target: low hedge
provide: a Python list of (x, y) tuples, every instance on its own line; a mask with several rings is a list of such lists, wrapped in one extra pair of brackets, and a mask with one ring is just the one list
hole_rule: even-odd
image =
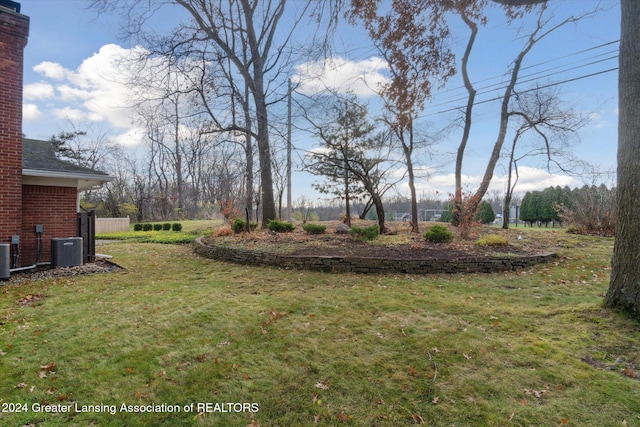
[(133, 225), (133, 231), (168, 231), (172, 230), (173, 231), (178, 232), (182, 230), (182, 224), (180, 223), (137, 223)]

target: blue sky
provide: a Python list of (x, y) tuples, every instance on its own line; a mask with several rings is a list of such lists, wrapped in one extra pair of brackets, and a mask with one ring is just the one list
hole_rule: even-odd
[[(118, 38), (120, 16), (96, 16), (95, 12), (85, 10), (86, 2), (79, 0), (22, 0), (22, 12), (31, 19), (29, 42), (25, 50), (25, 105), (24, 132), (28, 137), (46, 139), (62, 130), (69, 130), (71, 121), (97, 127), (131, 147), (140, 134), (133, 124), (135, 115), (127, 106), (127, 91), (120, 82), (125, 79), (113, 63), (113, 58), (134, 49)], [(556, 86), (565, 102), (590, 117), (589, 123), (582, 128), (574, 149), (576, 156), (592, 163), (601, 170), (615, 170), (617, 139), (617, 70), (586, 78), (581, 77), (617, 67), (616, 44), (606, 44), (619, 39), (619, 6), (615, 0), (602, 0), (600, 4), (607, 9), (577, 24), (565, 27), (536, 45), (523, 64), (523, 75), (529, 74), (545, 85), (576, 79)], [(507, 25), (499, 10), (490, 9), (488, 25), (480, 29), (476, 47), (470, 63), (471, 78), (478, 88), (487, 88), (477, 101), (488, 100), (499, 96), (509, 67), (524, 42), (516, 38), (526, 32)], [(325, 73), (324, 83), (344, 87), (357, 76), (365, 75), (370, 86), (384, 79), (385, 69), (363, 32), (344, 25), (338, 30), (333, 71)], [(476, 106), (472, 135), (463, 169), (468, 189), (472, 189), (482, 174), (488, 153), (497, 135), (499, 102), (493, 101)], [(429, 195), (451, 192), (453, 184), (453, 155), (460, 138), (460, 130), (454, 127), (434, 149), (433, 156), (424, 155), (421, 168), (431, 176), (418, 182), (419, 191)], [(441, 112), (463, 105), (465, 100), (450, 102), (465, 94), (458, 74), (442, 90), (435, 92), (432, 102), (426, 106), (421, 120), (425, 129), (441, 129), (460, 116), (455, 111)], [(522, 191), (554, 185), (581, 185), (591, 177), (570, 177), (556, 170), (546, 171), (542, 159), (533, 158), (521, 164), (521, 179), (518, 190)], [(598, 4), (597, 0), (557, 0), (552, 7), (555, 21), (593, 8)], [(294, 197), (310, 194), (311, 177), (298, 172), (294, 180)], [(461, 57), (468, 31), (463, 25), (453, 22), (454, 44)], [(504, 188), (505, 169), (502, 165), (497, 168), (492, 189), (497, 192)], [(356, 87), (375, 110), (376, 98), (372, 93)], [(157, 19), (157, 26), (170, 26), (174, 15)], [(310, 148), (314, 143), (299, 135), (298, 145)], [(529, 29), (535, 17), (529, 16), (520, 23)], [(299, 64), (300, 74), (309, 67)], [(520, 86), (522, 90), (529, 88), (532, 82)], [(399, 186), (400, 192), (405, 194), (406, 186)]]

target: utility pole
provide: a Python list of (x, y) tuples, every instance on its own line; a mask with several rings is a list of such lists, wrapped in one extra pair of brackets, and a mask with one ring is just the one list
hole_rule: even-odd
[(287, 214), (286, 221), (291, 220), (292, 216), (292, 170), (291, 158), (292, 152), (292, 85), (290, 77), (288, 83), (288, 101), (287, 105), (288, 109), (288, 118), (287, 141), (287, 207), (286, 214)]

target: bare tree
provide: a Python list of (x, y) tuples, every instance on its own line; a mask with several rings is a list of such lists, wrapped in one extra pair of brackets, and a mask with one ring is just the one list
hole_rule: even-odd
[[(325, 4), (330, 2), (307, 0), (302, 3), (295, 3), (285, 21), (286, 0), (265, 1), (257, 0), (218, 0), (212, 1), (190, 0), (176, 0), (164, 2), (145, 2), (137, 0), (93, 0), (91, 6), (100, 11), (110, 11), (121, 8), (127, 16), (129, 34), (140, 34), (144, 22), (165, 5), (176, 5), (188, 15), (189, 19), (174, 30), (172, 34), (164, 40), (166, 46), (178, 49), (185, 45), (196, 44), (215, 46), (217, 55), (227, 61), (232, 67), (232, 73), (246, 88), (251, 98), (254, 128), (248, 133), (255, 137), (260, 165), (260, 190), (263, 226), (277, 215), (274, 196), (269, 130), (269, 97), (277, 84), (273, 84), (286, 73), (286, 67), (291, 65), (289, 51), (294, 31), (303, 18), (321, 19)], [(234, 126), (236, 131), (247, 132), (247, 126)]]
[(472, 122), (472, 112), (475, 101), (476, 91), (471, 82), (468, 71), (468, 64), (478, 32), (478, 25), (477, 20), (470, 17), (465, 10), (461, 10), (460, 13), (462, 19), (470, 30), (469, 37), (461, 63), (461, 69), (464, 86), (468, 94), (467, 101), (464, 113), (463, 126), (463, 131), (457, 153), (455, 167), (455, 178), (454, 207), (452, 215), (452, 224), (456, 226), (459, 225), (462, 208), (462, 164), (467, 144), (469, 139)]
[(516, 94), (515, 87), (518, 81), (519, 72), (523, 61), (526, 56), (538, 42), (560, 28), (570, 23), (574, 23), (595, 12), (587, 13), (576, 17), (572, 16), (565, 19), (559, 23), (547, 28), (546, 27), (550, 20), (544, 16), (545, 8), (542, 8), (539, 13), (535, 28), (528, 37), (523, 48), (517, 56), (510, 74), (510, 78), (503, 95), (501, 101), (500, 124), (498, 134), (480, 185), (473, 195), (464, 206), (465, 217), (472, 218), (474, 213), (477, 209), (491, 182), (495, 168), (500, 157), (501, 151), (506, 138), (511, 113), (509, 109), (511, 98)]
[[(540, 156), (544, 157), (547, 170), (555, 169), (565, 172), (577, 172), (577, 167), (582, 163), (573, 156), (570, 143), (578, 138), (578, 130), (585, 125), (588, 121), (583, 114), (578, 113), (570, 106), (563, 104), (557, 89), (552, 87), (544, 88), (537, 87), (524, 92), (515, 94), (515, 101), (510, 115), (519, 119), (520, 124), (514, 135), (509, 153), (507, 184), (503, 204), (503, 228), (508, 228), (509, 220), (509, 209), (513, 193), (519, 176), (517, 167), (517, 163), (525, 158)], [(534, 133), (524, 153), (517, 154), (516, 150), (523, 136), (529, 133)]]

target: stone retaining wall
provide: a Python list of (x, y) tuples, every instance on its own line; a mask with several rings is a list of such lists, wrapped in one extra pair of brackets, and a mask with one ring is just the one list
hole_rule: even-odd
[(202, 257), (246, 265), (267, 266), (279, 268), (341, 273), (345, 272), (368, 273), (436, 274), (441, 273), (488, 273), (517, 270), (530, 267), (536, 264), (549, 261), (557, 256), (553, 253), (523, 256), (485, 257), (475, 257), (451, 259), (400, 259), (330, 256), (286, 255), (250, 250), (203, 244), (201, 238), (197, 238), (193, 245), (195, 252)]

